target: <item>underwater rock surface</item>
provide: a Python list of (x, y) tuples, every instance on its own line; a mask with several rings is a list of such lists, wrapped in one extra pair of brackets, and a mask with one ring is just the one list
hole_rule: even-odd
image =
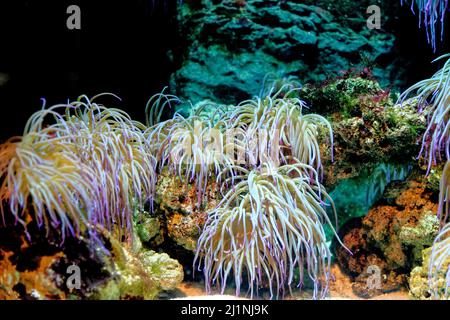
[[(0, 228), (0, 239), (5, 241), (0, 242), (0, 299), (29, 299), (33, 300), (56, 299), (100, 299), (104, 300), (129, 299), (155, 299), (161, 291), (174, 289), (183, 281), (183, 268), (176, 260), (172, 259), (165, 253), (159, 253), (143, 248), (136, 237), (133, 246), (118, 242), (107, 231), (102, 232), (106, 252), (102, 249), (92, 251), (89, 244), (89, 240), (68, 238), (63, 244), (56, 240), (58, 235), (51, 233), (47, 236), (44, 231), (38, 229), (31, 222), (27, 227), (27, 231), (32, 233), (32, 242), (23, 236), (23, 227), (11, 225), (5, 228)], [(72, 278), (75, 274), (79, 274), (79, 279)], [(79, 269), (79, 273), (73, 271)]]
[[(432, 295), (430, 288), (429, 266), (430, 262), (430, 257), (432, 248), (428, 248), (423, 250), (422, 255), (422, 264), (414, 268), (411, 272), (409, 280), (409, 290), (411, 297), (415, 299), (426, 300), (430, 300), (438, 298), (443, 300), (447, 299), (445, 292), (447, 287), (446, 278), (446, 273), (443, 271), (438, 272), (438, 277), (433, 283), (433, 287), (437, 293), (437, 297)], [(450, 266), (450, 257), (444, 261), (443, 266), (443, 270), (447, 270)]]
[[(374, 73), (384, 86), (391, 85), (397, 86), (400, 81), (399, 67), (393, 54), (395, 37), (386, 30), (369, 30), (366, 25), (367, 17), (364, 8), (372, 4), (367, 1), (341, 1), (337, 4), (328, 2), (300, 1), (235, 0), (215, 1), (211, 0), (191, 1), (187, 0), (179, 4), (178, 16), (180, 36), (183, 40), (184, 55), (181, 68), (172, 75), (171, 87), (178, 96), (194, 103), (207, 99), (223, 103), (237, 103), (260, 93), (266, 75), (271, 74), (279, 78), (293, 76), (299, 79), (301, 83), (322, 81), (360, 64), (362, 59), (367, 66), (375, 65)], [(395, 11), (398, 5), (382, 1), (383, 9)]]
[(396, 104), (397, 97), (388, 90), (382, 89), (379, 83), (368, 75), (364, 74), (348, 74), (348, 75), (316, 85), (306, 85), (299, 95), (307, 102), (312, 112), (323, 114), (329, 118), (333, 128), (335, 144), (333, 163), (329, 154), (324, 150), (326, 161), (324, 181), (328, 188), (336, 185), (338, 180), (360, 177), (365, 173), (370, 175), (381, 163), (399, 165), (406, 165), (414, 161), (420, 149), (420, 138), (426, 127), (426, 109), (422, 114), (417, 113), (417, 101), (413, 99), (405, 101), (401, 104)]
[[(406, 285), (408, 276), (412, 268), (422, 263), (422, 250), (432, 245), (439, 230), (439, 221), (436, 216), (437, 204), (436, 194), (431, 190), (427, 188), (427, 183), (421, 179), (411, 178), (404, 182), (393, 182), (385, 191), (383, 200), (372, 208), (366, 217), (350, 221), (341, 231), (344, 244), (354, 253), (351, 257), (341, 248), (337, 247), (337, 260), (345, 272), (354, 278), (353, 291), (359, 296), (366, 298), (399, 289)], [(384, 277), (380, 288), (371, 289), (367, 287), (367, 279), (372, 275), (368, 271), (370, 267), (376, 267)]]
[(217, 206), (219, 199), (217, 186), (215, 182), (210, 182), (206, 188), (206, 193), (200, 205), (198, 205), (197, 191), (195, 183), (183, 183), (178, 176), (165, 169), (159, 176), (156, 188), (156, 199), (155, 201), (157, 206), (155, 214), (164, 223), (161, 227), (166, 233), (168, 238), (181, 247), (192, 252), (196, 249), (198, 237), (200, 236), (202, 230), (207, 216), (207, 212), (213, 209)]

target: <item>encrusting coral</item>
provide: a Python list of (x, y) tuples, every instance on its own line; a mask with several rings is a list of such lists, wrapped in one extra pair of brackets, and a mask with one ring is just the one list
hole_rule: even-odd
[[(410, 270), (422, 263), (422, 250), (431, 246), (439, 230), (439, 221), (436, 215), (437, 205), (437, 200), (434, 192), (427, 188), (426, 180), (419, 173), (415, 173), (404, 182), (393, 182), (387, 187), (382, 199), (368, 213), (365, 217), (351, 220), (341, 228), (343, 242), (354, 254), (350, 256), (338, 246), (337, 251), (338, 261), (343, 270), (354, 279), (353, 290), (357, 295), (365, 297), (374, 296), (402, 288), (406, 283)], [(383, 277), (379, 288), (371, 290), (366, 286), (367, 279), (371, 274), (366, 271), (372, 266), (379, 269)]]
[(155, 214), (157, 218), (165, 222), (162, 228), (166, 232), (165, 237), (172, 240), (176, 244), (193, 253), (197, 247), (197, 242), (207, 217), (207, 213), (215, 208), (221, 199), (217, 182), (213, 179), (209, 181), (201, 203), (199, 206), (196, 194), (197, 194), (195, 183), (184, 184), (178, 177), (171, 174), (166, 167), (159, 175), (156, 189), (155, 202)]

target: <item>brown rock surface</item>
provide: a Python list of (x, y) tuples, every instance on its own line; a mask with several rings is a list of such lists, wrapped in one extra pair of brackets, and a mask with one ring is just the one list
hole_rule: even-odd
[[(337, 247), (336, 254), (338, 263), (345, 273), (349, 275), (353, 281), (352, 288), (354, 293), (361, 297), (368, 298), (402, 288), (406, 283), (408, 273), (418, 262), (416, 253), (421, 251), (424, 247), (431, 245), (433, 237), (437, 231), (438, 221), (435, 215), (437, 208), (435, 194), (426, 188), (426, 183), (419, 180), (410, 180), (403, 183), (392, 184), (386, 191), (386, 195), (396, 195), (391, 203), (381, 203), (372, 208), (364, 218), (351, 220), (341, 231), (343, 243), (352, 251), (353, 255), (349, 255), (341, 248)], [(377, 279), (375, 273), (380, 273), (378, 285), (373, 285)]]

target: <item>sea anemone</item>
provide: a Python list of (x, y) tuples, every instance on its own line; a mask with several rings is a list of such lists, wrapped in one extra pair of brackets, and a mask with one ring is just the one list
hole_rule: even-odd
[[(202, 201), (202, 197), (208, 184), (212, 177), (225, 170), (233, 167), (234, 150), (227, 150), (228, 143), (232, 148), (234, 141), (227, 142), (227, 123), (220, 120), (207, 120), (198, 114), (185, 117), (176, 112), (172, 119), (156, 123), (146, 131), (146, 143), (156, 149), (156, 158), (160, 169), (166, 166), (179, 176), (182, 182), (196, 184), (198, 200), (198, 206)], [(147, 107), (150, 124), (154, 119), (159, 120), (163, 108), (175, 101), (176, 97), (161, 93), (153, 97)], [(158, 114), (152, 118), (151, 114)], [(231, 174), (234, 170), (228, 170)]]
[[(444, 160), (441, 155), (444, 154), (447, 162), (444, 167), (440, 183), (440, 188), (438, 214), (443, 226), (433, 245), (429, 268), (430, 282), (430, 288), (436, 295), (436, 282), (443, 269), (448, 268), (444, 262), (450, 258), (450, 247), (449, 224), (447, 224), (449, 215), (449, 206), (450, 200), (449, 196), (450, 184), (450, 142), (449, 138), (450, 128), (449, 114), (450, 110), (450, 59), (447, 59), (443, 67), (430, 78), (419, 82), (403, 93), (400, 99), (404, 100), (414, 93), (419, 103), (419, 112), (426, 108), (430, 114), (428, 121), (428, 126), (422, 139), (422, 145), (419, 158), (424, 158), (427, 165), (427, 174), (430, 172), (431, 168), (439, 162)], [(446, 272), (446, 297), (448, 294), (448, 289), (450, 286), (450, 268)], [(450, 54), (445, 54), (434, 61), (439, 61), (450, 57)]]
[(144, 139), (144, 125), (130, 119), (126, 113), (118, 109), (110, 109), (93, 102), (96, 97), (91, 100), (82, 95), (77, 101), (40, 110), (29, 119), (22, 138), (10, 140), (1, 147), (0, 160), (0, 173), (2, 184), (0, 195), (2, 211), (5, 202), (9, 202), (9, 208), (19, 222), (26, 216), (34, 214), (39, 224), (61, 230), (63, 242), (67, 232), (74, 236), (80, 236), (82, 232), (87, 231), (95, 233), (92, 227), (98, 224), (108, 228), (129, 229), (132, 225), (131, 220), (135, 210), (143, 207), (146, 202), (152, 201), (156, 182), (156, 161)]
[(228, 278), (232, 273), (236, 286), (236, 292), (238, 296), (246, 278), (251, 296), (263, 285), (268, 285), (272, 297), (284, 291), (286, 286), (290, 289), (296, 274), (299, 278), (298, 287), (302, 286), (304, 282), (305, 267), (307, 275), (314, 285), (314, 297), (324, 297), (327, 292), (327, 284), (330, 277), (331, 253), (327, 245), (323, 223), (327, 223), (334, 229), (325, 209), (325, 202), (328, 201), (334, 210), (334, 204), (318, 180), (318, 175), (313, 167), (291, 159), (294, 163), (278, 167), (268, 163), (263, 164), (260, 169), (248, 170), (241, 168), (235, 169), (241, 173), (234, 178), (240, 180), (224, 197), (216, 209), (209, 213), (204, 230), (199, 239), (194, 265), (203, 266), (207, 290), (211, 291), (211, 285), (216, 284), (224, 291)]
[(303, 114), (304, 102), (290, 94), (296, 90), (288, 90), (284, 86), (269, 96), (245, 101), (236, 106), (220, 106), (207, 102), (199, 104), (187, 118), (177, 113), (169, 120), (159, 121), (163, 108), (177, 102), (176, 98), (162, 93), (153, 97), (147, 107), (150, 128), (146, 132), (147, 143), (156, 145), (158, 168), (168, 166), (186, 182), (196, 182), (199, 205), (209, 180), (215, 178), (221, 185), (220, 192), (223, 197), (219, 205), (209, 213), (206, 223), (198, 241), (194, 265), (202, 266), (208, 292), (215, 283), (224, 291), (229, 276), (233, 273), (238, 296), (244, 283), (248, 283), (251, 296), (262, 285), (268, 285), (272, 296), (285, 292), (286, 287), (290, 288), (297, 274), (299, 278), (298, 287), (303, 286), (305, 271), (314, 286), (314, 297), (325, 297), (330, 273), (331, 254), (328, 246), (323, 224), (329, 224), (333, 232), (335, 228), (326, 214), (327, 202), (335, 212), (333, 202), (319, 182), (322, 168), (319, 141), (322, 130), (328, 131), (329, 143), (333, 144), (332, 127), (325, 118), (314, 114)]
[(196, 182), (199, 204), (209, 179), (220, 172), (226, 172), (230, 175), (234, 175), (233, 166), (238, 165), (248, 168), (255, 168), (266, 162), (272, 162), (278, 164), (288, 164), (287, 157), (292, 156), (298, 158), (300, 162), (310, 165), (322, 174), (322, 165), (320, 155), (319, 134), (322, 128), (328, 129), (329, 141), (333, 144), (333, 136), (331, 126), (327, 120), (319, 115), (302, 113), (305, 104), (301, 99), (289, 97), (293, 89), (282, 95), (285, 88), (282, 88), (271, 96), (244, 101), (236, 106), (219, 105), (208, 102), (198, 105), (188, 118), (176, 112), (172, 119), (160, 122), (162, 111), (166, 106), (171, 106), (179, 101), (176, 97), (162, 93), (152, 97), (147, 106), (146, 112), (150, 127), (147, 131), (147, 142), (155, 147), (159, 167), (169, 166), (186, 182)]
[(267, 73), (263, 79), (260, 92), (259, 97), (263, 98), (271, 95), (275, 92), (281, 91), (282, 94), (289, 93), (289, 92), (294, 93), (293, 89), (297, 89), (296, 92), (302, 87), (300, 82), (298, 78), (294, 76), (281, 76), (274, 73)]
[(8, 208), (18, 222), (26, 225), (26, 219), (34, 216), (39, 226), (45, 225), (48, 231), (50, 227), (61, 230), (63, 242), (67, 232), (73, 235), (80, 233), (80, 224), (84, 225), (88, 224), (86, 213), (94, 202), (95, 188), (91, 182), (95, 180), (94, 174), (90, 168), (82, 164), (76, 156), (62, 145), (43, 143), (44, 139), (51, 140), (47, 133), (31, 133), (21, 138), (12, 138), (0, 146), (0, 173), (2, 182), (0, 193), (0, 206), (2, 213), (3, 222), (6, 223), (5, 212), (5, 203), (9, 203)]
[[(263, 152), (273, 163), (288, 164), (286, 157), (291, 156), (296, 158), (302, 163), (309, 165), (322, 174), (322, 164), (320, 151), (319, 136), (322, 131), (328, 131), (329, 142), (331, 146), (331, 158), (333, 158), (333, 133), (330, 123), (322, 116), (315, 114), (303, 114), (303, 110), (306, 106), (304, 102), (298, 98), (292, 98), (290, 93), (280, 96), (283, 88), (271, 96), (244, 101), (227, 113), (227, 120), (232, 128), (239, 129), (243, 132), (245, 153), (250, 162), (246, 164), (253, 167), (260, 165), (259, 160)], [(257, 144), (254, 140), (264, 138), (267, 144), (263, 149), (255, 149), (255, 144), (261, 147), (261, 143)]]
[[(419, 157), (424, 158), (428, 166), (427, 174), (432, 166), (437, 164), (437, 160), (441, 160), (441, 155), (444, 150), (447, 159), (450, 159), (450, 143), (449, 136), (450, 124), (449, 120), (450, 104), (450, 59), (448, 59), (442, 68), (433, 75), (430, 79), (422, 80), (408, 89), (401, 95), (400, 100), (405, 101), (409, 96), (414, 95), (418, 100), (419, 111), (422, 112), (425, 107), (430, 114), (427, 128), (422, 139), (422, 145)], [(434, 60), (434, 62), (449, 58), (450, 54), (446, 54)]]

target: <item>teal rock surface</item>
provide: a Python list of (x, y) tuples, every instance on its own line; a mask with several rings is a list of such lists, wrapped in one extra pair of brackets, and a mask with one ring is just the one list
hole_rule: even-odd
[[(292, 76), (298, 78), (302, 83), (322, 81), (343, 71), (356, 67), (374, 66), (373, 72), (383, 85), (397, 85), (402, 74), (397, 71), (393, 72), (396, 61), (391, 54), (394, 49), (395, 36), (384, 30), (371, 30), (367, 28), (366, 21), (368, 16), (362, 8), (366, 8), (365, 4), (343, 1), (343, 6), (321, 3), (317, 1), (297, 1), (227, 0), (221, 1), (207, 0), (184, 1), (179, 4), (178, 16), (180, 37), (186, 42), (181, 45), (184, 49), (181, 66), (172, 76), (171, 82), (172, 92), (194, 104), (207, 98), (220, 103), (235, 103), (259, 94), (263, 84), (264, 77), (268, 74), (274, 74), (280, 77)], [(383, 8), (395, 10), (393, 5), (383, 3)]]

